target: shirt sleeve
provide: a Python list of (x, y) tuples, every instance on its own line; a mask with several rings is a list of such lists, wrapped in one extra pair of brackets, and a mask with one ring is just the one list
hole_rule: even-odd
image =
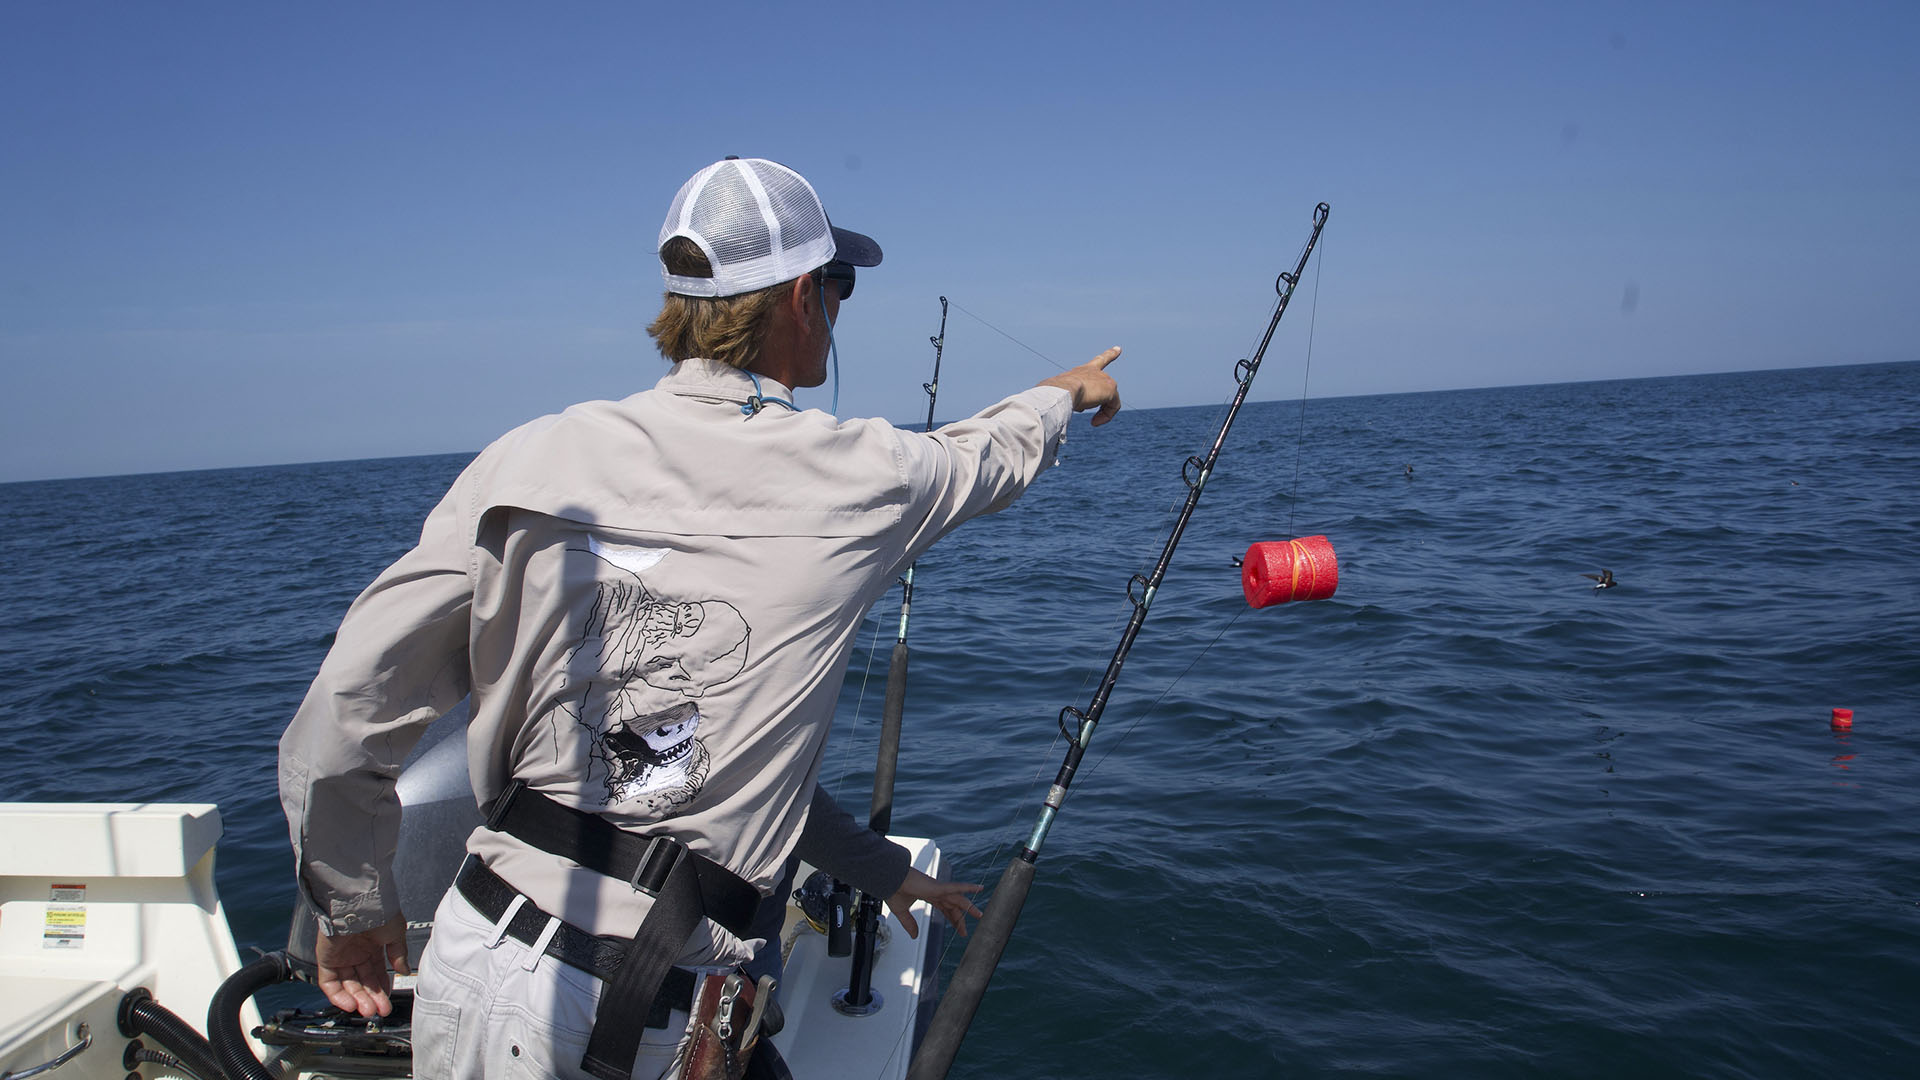
[(458, 482), (425, 521), (418, 545), (382, 573), (351, 605), (314, 682), (280, 742), (279, 788), (295, 853), (300, 898), (318, 915), (327, 934), (359, 932), (380, 926), (399, 913), (392, 863), (398, 844), (400, 807), (393, 787), (403, 761), (433, 719), (459, 702), (469, 691), (467, 644), (472, 592), (470, 575), (471, 532), (462, 509)]
[(803, 860), (870, 895), (884, 899), (893, 895), (905, 880), (910, 864), (910, 852), (860, 823), (816, 784), (807, 817), (794, 852)]
[(1058, 387), (1038, 386), (1006, 398), (971, 417), (923, 435), (905, 434), (905, 462), (911, 505), (906, 523), (911, 527), (902, 564), (913, 561), (942, 536), (967, 519), (1004, 509), (1054, 463), (1072, 414), (1072, 394)]

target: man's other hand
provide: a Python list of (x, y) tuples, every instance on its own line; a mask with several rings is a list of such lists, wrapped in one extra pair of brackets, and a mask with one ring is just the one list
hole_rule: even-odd
[(918, 938), (918, 926), (909, 909), (916, 900), (927, 900), (964, 938), (968, 933), (964, 917), (970, 914), (977, 918), (983, 914), (968, 897), (982, 889), (980, 884), (940, 881), (932, 878), (917, 869), (909, 868), (906, 879), (895, 894), (885, 901), (911, 938)]
[(391, 921), (371, 931), (330, 936), (321, 933), (316, 942), (317, 985), (335, 1007), (370, 1018), (391, 1013), (389, 965), (400, 974), (410, 974), (406, 950), (406, 922), (404, 916), (396, 915)]

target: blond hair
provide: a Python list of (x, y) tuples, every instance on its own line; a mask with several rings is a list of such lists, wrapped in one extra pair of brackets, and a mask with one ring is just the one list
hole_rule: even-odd
[[(695, 357), (712, 359), (744, 370), (758, 361), (768, 324), (791, 283), (787, 282), (756, 291), (728, 297), (694, 297), (665, 293), (661, 312), (647, 329), (665, 359), (676, 362)], [(712, 277), (711, 264), (696, 244), (684, 237), (674, 237), (661, 249), (660, 257), (670, 273), (681, 276)]]

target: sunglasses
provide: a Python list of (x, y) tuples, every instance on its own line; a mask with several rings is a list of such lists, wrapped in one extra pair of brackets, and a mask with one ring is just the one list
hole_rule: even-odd
[(838, 285), (840, 301), (845, 301), (852, 295), (855, 285), (856, 270), (852, 264), (834, 259), (816, 271), (822, 281), (832, 281)]

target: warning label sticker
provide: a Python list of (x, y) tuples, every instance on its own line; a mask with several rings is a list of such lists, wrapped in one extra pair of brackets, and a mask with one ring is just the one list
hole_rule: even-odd
[(86, 922), (85, 885), (54, 883), (50, 889), (49, 902), (45, 911), (43, 937), (43, 947), (53, 949), (78, 949), (84, 946)]

